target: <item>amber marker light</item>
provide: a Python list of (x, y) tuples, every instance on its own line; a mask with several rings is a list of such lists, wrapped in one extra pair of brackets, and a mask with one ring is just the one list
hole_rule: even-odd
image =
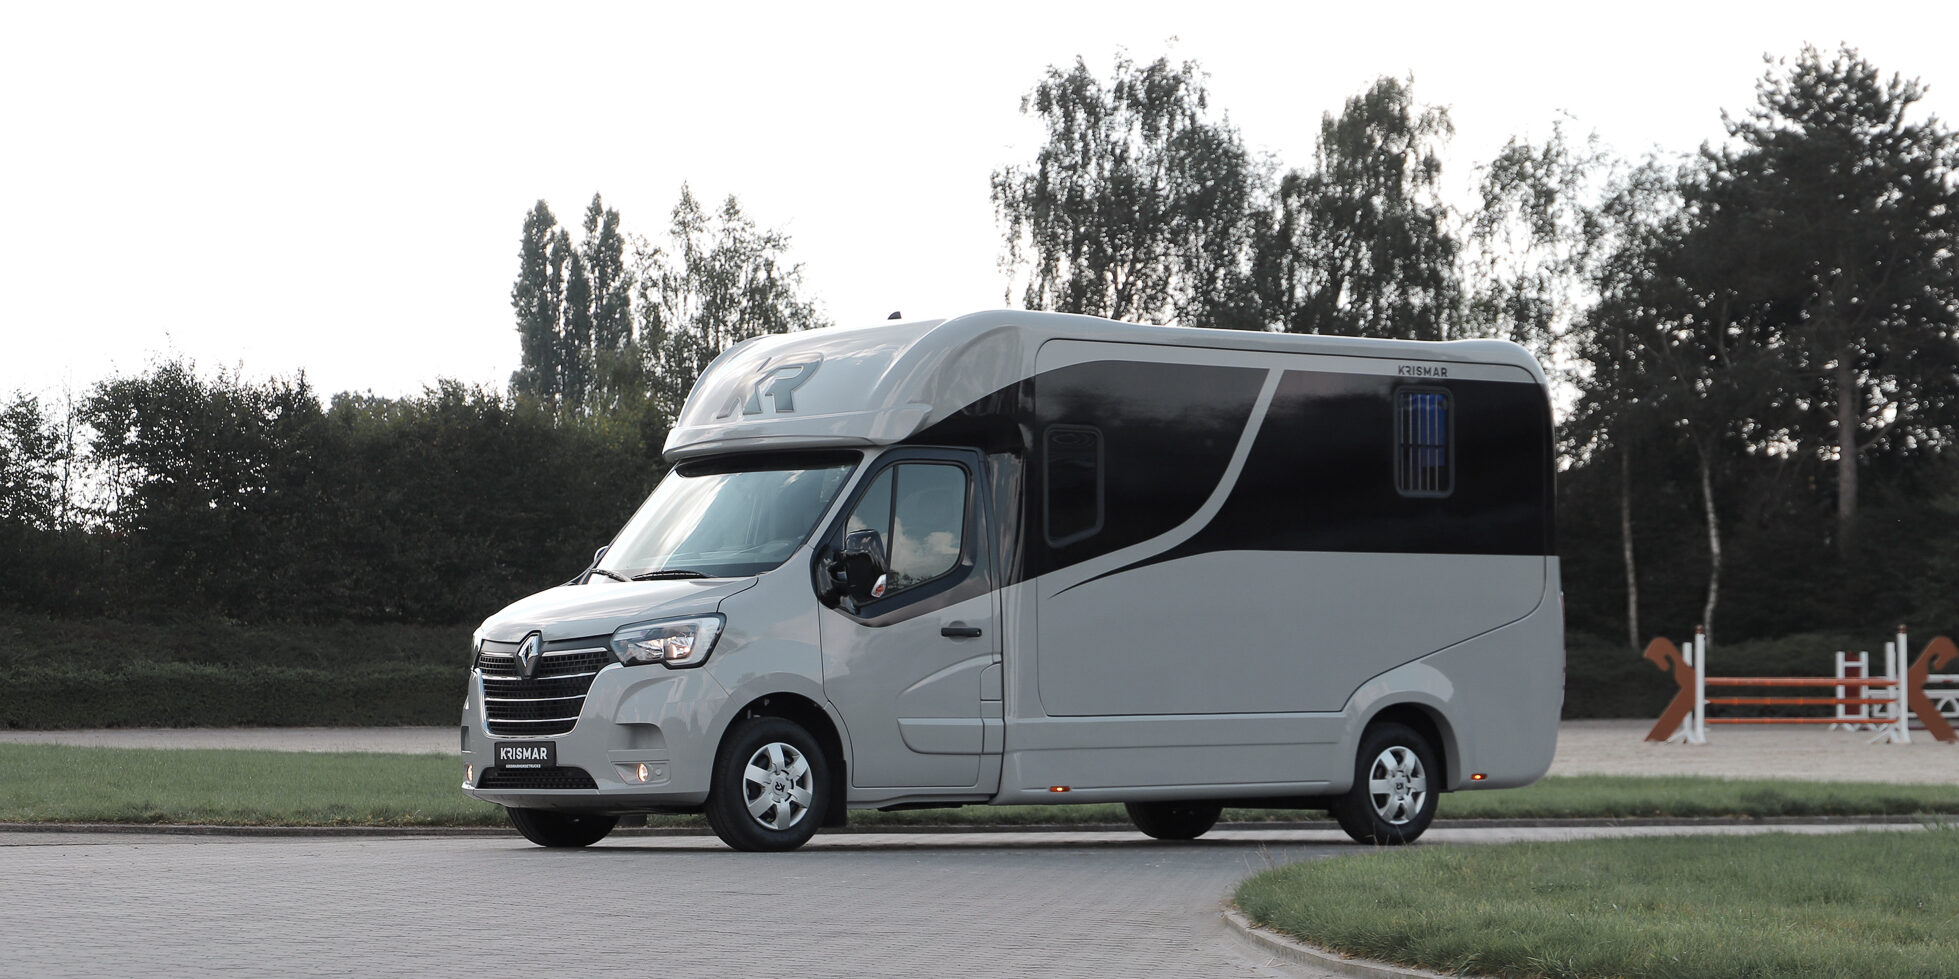
[(1471, 781), (1482, 781), (1487, 779), (1487, 773), (1475, 773), (1471, 775)]
[(1070, 791), (1070, 786), (1055, 785), (1057, 786), (1050, 786), (1048, 790), (1052, 793), (1066, 793)]

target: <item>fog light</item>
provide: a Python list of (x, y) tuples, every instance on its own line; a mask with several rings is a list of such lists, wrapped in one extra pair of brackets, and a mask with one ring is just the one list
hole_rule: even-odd
[(637, 766), (637, 777), (639, 782), (644, 783), (648, 781), (649, 775), (649, 771), (646, 764), (642, 763)]

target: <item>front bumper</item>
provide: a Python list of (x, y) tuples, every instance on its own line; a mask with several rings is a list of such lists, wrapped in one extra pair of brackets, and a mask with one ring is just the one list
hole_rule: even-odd
[[(659, 665), (625, 666), (616, 663), (603, 667), (594, 677), (574, 726), (566, 733), (544, 736), (492, 732), (484, 711), (484, 685), (481, 670), (472, 670), (462, 718), (462, 770), (471, 774), (461, 787), (469, 796), (509, 807), (607, 812), (698, 809), (706, 800), (717, 743), (714, 721), (727, 704), (728, 692), (703, 669), (671, 670)], [(502, 769), (499, 777), (487, 771), (495, 767), (495, 744), (500, 741), (553, 742), (557, 769)], [(553, 787), (584, 783), (570, 769), (589, 775), (591, 788)]]

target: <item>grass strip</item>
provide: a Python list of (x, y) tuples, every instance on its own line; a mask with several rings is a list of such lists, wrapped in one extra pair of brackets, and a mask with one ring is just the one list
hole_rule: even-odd
[(505, 824), (501, 808), (469, 798), (459, 790), (460, 764), (445, 756), (372, 753), (314, 753), (221, 749), (131, 749), (53, 745), (0, 744), (0, 821), (341, 826), (464, 826)]
[[(130, 749), (40, 744), (0, 744), (0, 822), (198, 823), (224, 825), (474, 826), (503, 824), (502, 809), (470, 799), (461, 792), (459, 762), (450, 756), (371, 753), (314, 753), (226, 749)], [(1597, 818), (1959, 814), (1959, 785), (1907, 785), (1667, 777), (1550, 777), (1529, 788), (1446, 794), (1439, 802), (1443, 818)], [(853, 811), (851, 823), (860, 826), (1092, 824), (1127, 822), (1121, 805), (967, 807), (896, 812)], [(1229, 821), (1319, 819), (1315, 810), (1227, 809)], [(698, 816), (654, 817), (652, 825), (701, 825)]]
[(1789, 817), (1885, 815), (1959, 814), (1959, 784), (1910, 784), (1808, 781), (1791, 779), (1729, 779), (1701, 776), (1586, 776), (1551, 776), (1525, 788), (1443, 794), (1438, 805), (1439, 818), (1614, 818)]
[(1510, 977), (1704, 979), (1774, 976), (1951, 977), (1959, 951), (1959, 827), (1935, 823), (1925, 832), (1862, 832), (1821, 836), (1774, 833), (1741, 837), (1675, 837), (1453, 847), (1419, 847), (1295, 864), (1256, 875), (1240, 885), (1235, 900), (1253, 921), (1325, 947), (1356, 955), (1454, 973)]

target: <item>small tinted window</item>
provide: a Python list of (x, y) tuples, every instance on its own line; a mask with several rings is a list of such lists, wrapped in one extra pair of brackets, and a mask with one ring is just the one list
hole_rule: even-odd
[(1049, 546), (1060, 547), (1092, 536), (1102, 529), (1104, 504), (1101, 432), (1090, 426), (1055, 425), (1047, 428), (1044, 436), (1045, 532)]
[(1451, 398), (1446, 390), (1423, 388), (1397, 389), (1395, 404), (1395, 474), (1397, 489), (1405, 497), (1445, 497), (1453, 491), (1453, 415)]
[(848, 519), (846, 533), (874, 529), (884, 543), (889, 563), (886, 597), (945, 575), (956, 567), (963, 549), (969, 491), (967, 473), (962, 467), (941, 463), (899, 463), (878, 474)]

